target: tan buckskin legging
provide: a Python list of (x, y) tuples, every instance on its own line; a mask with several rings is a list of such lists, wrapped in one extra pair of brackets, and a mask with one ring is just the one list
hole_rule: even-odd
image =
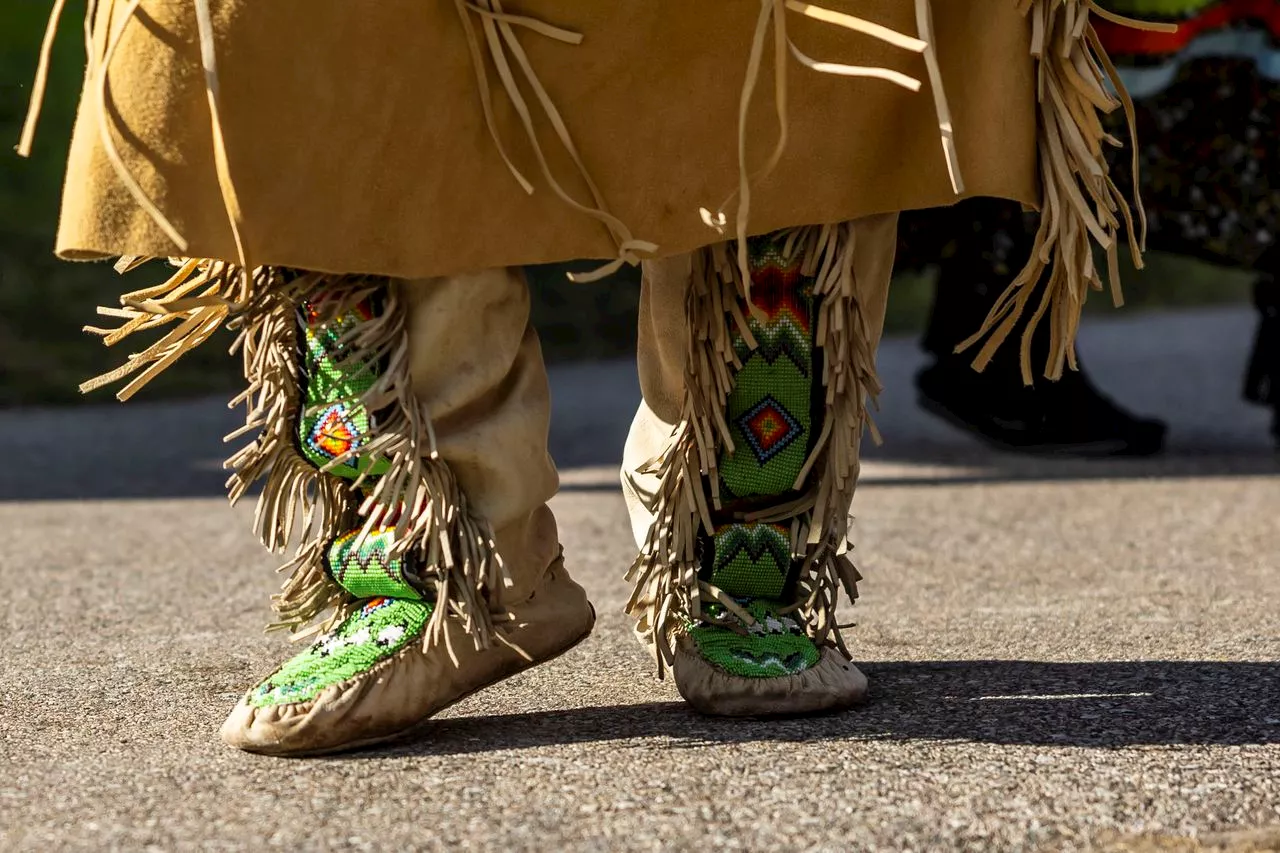
[[(413, 390), (430, 407), (440, 455), (452, 469), (468, 499), (472, 512), (492, 524), (498, 549), (515, 584), (492, 603), (524, 601), (560, 549), (555, 519), (546, 504), (558, 489), (558, 475), (548, 451), (550, 395), (540, 344), (529, 320), (530, 297), (525, 277), (520, 269), (497, 269), (470, 275), (405, 282), (410, 308)], [(652, 477), (638, 471), (669, 442), (679, 416), (684, 381), (687, 326), (684, 295), (693, 269), (690, 254), (644, 263), (638, 343), (638, 366), (643, 397), (623, 454), (622, 483), (636, 541), (642, 544), (652, 520), (647, 498), (653, 493)], [(878, 346), (897, 241), (897, 214), (883, 214), (855, 221), (857, 297)]]

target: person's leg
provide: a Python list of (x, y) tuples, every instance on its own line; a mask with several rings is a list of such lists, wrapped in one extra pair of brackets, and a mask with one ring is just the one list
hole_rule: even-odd
[(276, 606), (286, 622), (301, 626), (330, 606), (338, 609), (332, 628), (250, 690), (222, 727), (223, 739), (243, 749), (276, 754), (302, 754), (349, 748), (395, 737), (475, 690), (562, 652), (589, 633), (594, 616), (583, 592), (564, 572), (554, 518), (546, 505), (559, 483), (548, 453), (549, 393), (537, 337), (528, 323), (529, 297), (522, 274), (514, 270), (493, 270), (473, 275), (416, 281), (302, 275), (264, 313), (248, 319), (247, 374), (262, 396), (262, 437), (231, 460), (237, 490), (262, 475), (268, 480), (259, 508), (259, 529), (268, 545), (280, 549), (289, 538), (297, 510), (308, 513), (301, 551)]
[[(973, 353), (956, 353), (955, 348), (978, 328), (1034, 246), (1034, 233), (1014, 203), (985, 199), (964, 202), (957, 208), (956, 227), (963, 229), (954, 242), (951, 256), (941, 259), (933, 306), (921, 346), (935, 358), (916, 378), (923, 408), (1005, 450), (1086, 455), (1149, 455), (1162, 450), (1166, 426), (1159, 421), (1137, 417), (1121, 408), (1095, 387), (1083, 365), (1054, 382), (1039, 380), (1029, 388), (1021, 380), (1017, 342), (1002, 347), (981, 374), (971, 368)], [(1047, 361), (1051, 330), (1043, 323), (1032, 337), (1031, 362), (1039, 365)]]
[[(938, 269), (938, 279), (921, 346), (929, 354), (940, 360), (952, 357), (957, 344), (971, 336), (981, 325), (1001, 292), (1030, 254), (1034, 243), (1034, 228), (1029, 228), (1017, 203), (985, 198), (966, 200), (950, 208), (907, 214), (903, 217), (923, 216), (933, 229), (948, 229), (946, 235), (928, 234), (925, 242), (937, 244), (941, 250), (935, 259)], [(1014, 379), (1018, 374), (1016, 346), (1010, 359), (1002, 348), (987, 369), (1003, 377), (1012, 362)], [(912, 228), (904, 240), (909, 241), (917, 228)]]
[(1274, 414), (1272, 434), (1280, 447), (1280, 250), (1273, 245), (1256, 265), (1260, 274), (1255, 282), (1254, 301), (1260, 315), (1254, 346), (1246, 373), (1244, 395), (1248, 401), (1273, 408)]
[(852, 597), (858, 577), (846, 553), (850, 509), (868, 398), (878, 390), (873, 370), (896, 243), (896, 215), (884, 215), (836, 226), (793, 229), (748, 241), (749, 305), (734, 242), (645, 265), (639, 343), (643, 401), (627, 444), (622, 476), (640, 554), (628, 577), (636, 584), (628, 611), (637, 619), (637, 632), (658, 658), (659, 673), (670, 666), (682, 695), (701, 712), (727, 715), (794, 714), (848, 707), (864, 698), (867, 681), (850, 662), (837, 627), (836, 605), (842, 588)]

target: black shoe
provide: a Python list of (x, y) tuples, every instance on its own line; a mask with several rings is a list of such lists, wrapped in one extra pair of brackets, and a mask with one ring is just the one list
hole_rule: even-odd
[(977, 373), (965, 357), (947, 356), (919, 373), (916, 380), (921, 407), (960, 428), (973, 433), (998, 449), (1020, 453), (1093, 457), (1134, 457), (1155, 455), (1163, 449), (1167, 427), (1162, 421), (1136, 417), (1118, 407), (1092, 385), (1083, 371), (1067, 371), (1059, 382), (1040, 380), (1033, 388), (1024, 387), (1015, 375), (1008, 372)]

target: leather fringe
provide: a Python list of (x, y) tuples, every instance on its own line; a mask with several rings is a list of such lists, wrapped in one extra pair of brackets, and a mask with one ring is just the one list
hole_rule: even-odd
[[(125, 295), (121, 309), (99, 309), (102, 313), (126, 320), (117, 330), (93, 329), (111, 344), (142, 330), (177, 324), (163, 339), (129, 358), (123, 367), (83, 384), (84, 391), (139, 373), (118, 396), (124, 400), (226, 323), (240, 329), (232, 350), (241, 354), (249, 387), (231, 402), (246, 405), (246, 425), (227, 437), (228, 442), (255, 432), (258, 437), (227, 459), (229, 497), (236, 503), (258, 480), (266, 480), (255, 513), (255, 531), (266, 547), (279, 554), (298, 541), (292, 560), (281, 569), (290, 575), (272, 603), (281, 620), (274, 626), (298, 630), (330, 610), (340, 620), (353, 599), (328, 576), (323, 559), (329, 542), (357, 526), (363, 535), (388, 527), (396, 528), (395, 556), (412, 555), (428, 585), (434, 587), (436, 607), (423, 642), (448, 643), (444, 620), (455, 618), (481, 649), (494, 640), (487, 593), (510, 582), (487, 524), (473, 516), (454, 476), (438, 452), (428, 412), (411, 391), (407, 318), (399, 283), (380, 277), (291, 274), (266, 266), (249, 273), (229, 262), (188, 260), (164, 285)], [(300, 455), (296, 432), (301, 414), (303, 379), (299, 356), (298, 311), (303, 302), (334, 317), (376, 292), (382, 299), (383, 311), (348, 334), (341, 349), (339, 365), (379, 364), (379, 378), (360, 399), (374, 421), (371, 439), (358, 451), (367, 468), (386, 467), (375, 479), (364, 475), (353, 483), (328, 473), (329, 468), (351, 461), (341, 456), (319, 470)], [(323, 626), (296, 633), (306, 637)]]
[[(885, 68), (819, 61), (802, 52), (788, 34), (787, 11), (879, 40), (896, 48), (923, 55), (933, 91), (944, 155), (954, 191), (958, 194), (963, 190), (948, 104), (937, 63), (936, 45), (932, 43), (932, 14), (930, 0), (916, 0), (917, 27), (921, 37), (914, 38), (858, 17), (799, 0), (759, 0), (760, 11), (748, 56), (744, 85), (740, 96), (738, 138), (739, 186), (714, 212), (704, 207), (699, 210), (704, 224), (724, 235), (730, 220), (726, 211), (736, 200), (734, 223), (739, 271), (749, 294), (750, 282), (746, 252), (753, 185), (768, 176), (781, 161), (787, 147), (789, 131), (788, 80), (788, 57), (793, 58), (803, 66), (820, 73), (842, 76), (880, 79), (913, 92), (921, 88), (920, 79)], [(763, 74), (764, 56), (771, 31), (773, 46), (773, 82), (778, 135), (771, 155), (758, 170), (752, 171), (747, 162), (747, 141), (753, 133), (748, 126), (748, 117), (755, 92)]]
[[(703, 597), (715, 597), (718, 591), (699, 580), (698, 536), (713, 529), (712, 511), (721, 509), (716, 454), (734, 447), (723, 411), (736, 372), (741, 366), (730, 341), (735, 326), (753, 350), (757, 345), (745, 319), (746, 289), (734, 244), (722, 243), (694, 252), (693, 273), (686, 306), (690, 329), (685, 398), (680, 422), (663, 453), (646, 464), (645, 472), (659, 474), (653, 521), (646, 542), (626, 577), (634, 586), (626, 610), (636, 621), (636, 634), (654, 650), (660, 678), (673, 662), (677, 636), (701, 613)], [(816, 342), (822, 350), (825, 405), (822, 431), (794, 486), (800, 497), (770, 510), (739, 515), (743, 520), (777, 522), (801, 518), (794, 555), (800, 563), (796, 608), (817, 643), (835, 645), (848, 654), (835, 617), (841, 591), (856, 600), (859, 575), (848, 556), (849, 512), (859, 469), (858, 450), (863, 430), (870, 421), (867, 406), (880, 390), (870, 341), (874, 339), (858, 304), (853, 262), (856, 250), (853, 224), (801, 227), (782, 232), (786, 253), (803, 252), (802, 274), (815, 278), (815, 296), (820, 300)]]
[[(1032, 385), (1031, 345), (1034, 333), (1047, 314), (1050, 325), (1050, 350), (1043, 375), (1051, 380), (1060, 378), (1065, 367), (1077, 368), (1074, 344), (1083, 307), (1091, 290), (1102, 291), (1103, 282), (1094, 260), (1093, 245), (1107, 252), (1108, 283), (1115, 305), (1124, 303), (1117, 265), (1122, 226), (1136, 267), (1141, 268), (1147, 228), (1136, 181), (1131, 191), (1139, 214), (1137, 225), (1126, 197), (1110, 176), (1104, 148), (1122, 143), (1106, 132), (1100, 117), (1122, 107), (1126, 111), (1135, 161), (1137, 152), (1133, 105), (1091, 22), (1092, 12), (1128, 26), (1161, 30), (1168, 27), (1120, 18), (1099, 8), (1093, 0), (1018, 0), (1020, 12), (1029, 18), (1032, 31), (1032, 52), (1038, 64), (1039, 154), (1043, 200), (1040, 225), (1030, 260), (992, 309), (979, 331), (956, 348), (959, 353), (986, 339), (972, 364), (982, 371), (1030, 308), (1031, 312), (1022, 335), (1020, 357), (1023, 382)], [(1038, 288), (1039, 300), (1031, 307)]]
[[(703, 222), (723, 235), (729, 220), (725, 210), (736, 199), (735, 232), (740, 242), (747, 238), (753, 183), (768, 175), (779, 163), (786, 149), (789, 120), (787, 102), (789, 59), (817, 73), (879, 79), (915, 92), (922, 86), (918, 78), (886, 68), (858, 66), (816, 59), (803, 52), (787, 34), (787, 12), (845, 29), (921, 55), (933, 92), (943, 153), (955, 193), (963, 191), (951, 119), (933, 42), (931, 0), (915, 0), (918, 39), (855, 16), (801, 0), (758, 0), (760, 7), (741, 95), (738, 136), (739, 186), (714, 212), (701, 207)], [(573, 281), (596, 281), (661, 251), (655, 243), (636, 237), (625, 223), (613, 215), (573, 140), (563, 116), (537, 74), (521, 42), (520, 31), (570, 45), (581, 44), (583, 35), (527, 15), (507, 12), (501, 0), (454, 0), (476, 77), (478, 99), (489, 135), (508, 170), (526, 193), (534, 192), (534, 184), (517, 168), (498, 130), (489, 77), (490, 63), (524, 129), (527, 143), (549, 188), (572, 209), (597, 221), (608, 231), (617, 251), (615, 259), (588, 273), (570, 274)], [(100, 141), (115, 173), (137, 203), (175, 245), (177, 254), (186, 254), (188, 241), (139, 183), (117, 149), (109, 102), (111, 65), (128, 26), (137, 18), (142, 0), (125, 0), (118, 15), (112, 2), (104, 8), (109, 30), (101, 55), (95, 55), (93, 32), (97, 15), (97, 0), (88, 0), (85, 18), (86, 49), (89, 59), (85, 90), (97, 99)], [(221, 121), (218, 47), (210, 0), (191, 0), (197, 27), (217, 180), (241, 268), (251, 268), (252, 247), (230, 167), (228, 147)], [(773, 34), (774, 87), (779, 135), (769, 160), (756, 172), (747, 165), (748, 111), (759, 80), (770, 30)], [(22, 157), (30, 154), (43, 103), (53, 45), (66, 0), (54, 0), (37, 68), (33, 90), (17, 150)], [(578, 177), (591, 194), (588, 200), (577, 199), (554, 174), (541, 143), (537, 127), (539, 110), (572, 162)], [(533, 105), (522, 92), (523, 86), (533, 93)], [(744, 274), (746, 260), (738, 258)]]
[(689, 331), (684, 402), (680, 421), (667, 448), (644, 466), (644, 473), (658, 474), (659, 484), (655, 498), (655, 519), (639, 555), (625, 577), (634, 588), (626, 609), (637, 621), (635, 632), (656, 651), (659, 678), (674, 658), (674, 634), (680, 619), (701, 612), (701, 594), (698, 578), (697, 542), (700, 531), (712, 529), (711, 510), (719, 507), (717, 461), (718, 443), (731, 450), (734, 445), (724, 411), (735, 373), (742, 366), (733, 348), (729, 324), (733, 323), (753, 349), (757, 344), (743, 312), (745, 288), (731, 245), (723, 243), (694, 252), (692, 278), (685, 300)]

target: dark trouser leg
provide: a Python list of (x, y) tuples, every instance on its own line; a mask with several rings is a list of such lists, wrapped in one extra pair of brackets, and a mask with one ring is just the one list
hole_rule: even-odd
[[(1034, 235), (1015, 204), (990, 200), (975, 200), (959, 205), (952, 223), (965, 231), (954, 242), (954, 251), (941, 260), (934, 304), (922, 345), (937, 360), (916, 378), (923, 407), (1004, 450), (1097, 456), (1153, 454), (1163, 448), (1164, 424), (1130, 415), (1098, 391), (1083, 370), (1067, 372), (1059, 382), (1040, 381), (1031, 389), (1022, 384), (1016, 340), (1001, 348), (981, 375), (971, 368), (972, 352), (956, 354), (954, 347), (973, 335), (1030, 252)], [(1048, 324), (1042, 324), (1032, 339), (1031, 363), (1042, 364), (1047, 358), (1050, 344)]]

